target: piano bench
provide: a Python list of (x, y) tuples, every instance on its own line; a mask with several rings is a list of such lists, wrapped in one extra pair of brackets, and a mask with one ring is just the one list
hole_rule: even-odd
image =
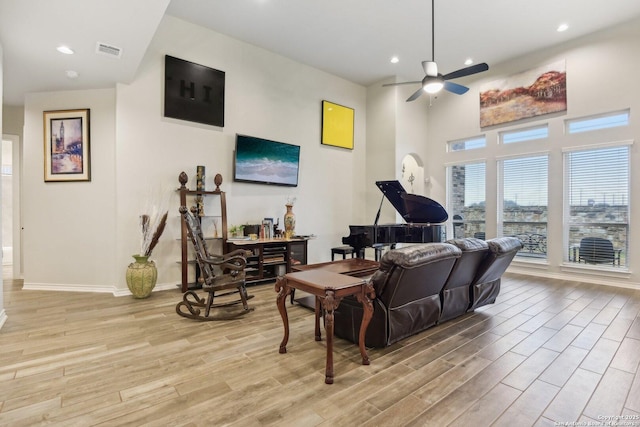
[(373, 244), (372, 246), (375, 252), (375, 261), (380, 261), (381, 256), (384, 249), (384, 245), (379, 243), (377, 244)]
[(347, 254), (351, 254), (351, 257), (354, 258), (354, 248), (350, 246), (341, 246), (337, 247), (331, 248), (331, 258), (333, 262), (335, 254), (342, 254), (344, 260), (345, 259)]

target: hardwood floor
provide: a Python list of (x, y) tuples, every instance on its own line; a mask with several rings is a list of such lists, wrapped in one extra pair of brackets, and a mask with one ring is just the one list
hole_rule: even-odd
[(371, 366), (361, 366), (358, 347), (344, 340), (335, 339), (335, 384), (324, 385), (325, 341), (313, 341), (313, 312), (287, 304), (291, 328), (287, 354), (277, 354), (283, 331), (272, 284), (251, 287), (253, 312), (236, 321), (200, 323), (179, 317), (173, 310), (181, 295), (178, 291), (157, 292), (145, 300), (99, 294), (63, 292), (22, 291), (20, 281), (4, 281), (4, 302), (8, 318), (0, 333), (0, 425), (111, 425), (364, 426), (552, 426), (559, 422), (580, 421), (605, 426), (605, 417), (628, 416), (609, 420), (640, 427), (640, 291), (506, 274), (497, 303), (428, 330), (385, 349), (370, 349)]

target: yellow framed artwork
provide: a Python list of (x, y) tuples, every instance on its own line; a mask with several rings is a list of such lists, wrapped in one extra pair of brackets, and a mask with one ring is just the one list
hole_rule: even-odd
[(324, 145), (329, 145), (349, 149), (353, 149), (354, 145), (354, 109), (324, 100), (322, 102), (322, 134), (321, 143)]

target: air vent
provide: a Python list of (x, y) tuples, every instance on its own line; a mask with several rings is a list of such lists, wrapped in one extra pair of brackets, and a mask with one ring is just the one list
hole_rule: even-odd
[(96, 49), (96, 53), (97, 53), (117, 58), (119, 59), (120, 58), (122, 53), (122, 49), (114, 46), (103, 43), (98, 42), (97, 45)]

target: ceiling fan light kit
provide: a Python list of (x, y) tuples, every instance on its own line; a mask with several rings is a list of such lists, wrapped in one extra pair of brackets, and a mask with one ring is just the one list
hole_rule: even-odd
[(427, 93), (434, 94), (440, 91), (444, 86), (444, 80), (440, 77), (426, 76), (423, 80), (423, 85), (422, 89)]
[(485, 63), (481, 63), (457, 70), (453, 72), (443, 75), (438, 72), (437, 64), (435, 61), (435, 33), (434, 0), (432, 0), (432, 57), (431, 61), (423, 61), (422, 65), (425, 75), (422, 81), (383, 84), (383, 86), (393, 86), (407, 84), (421, 83), (422, 87), (412, 94), (406, 101), (410, 102), (416, 99), (424, 92), (433, 95), (444, 89), (452, 93), (460, 95), (466, 93), (469, 89), (462, 85), (448, 81), (449, 80), (467, 76), (488, 70), (489, 66)]

